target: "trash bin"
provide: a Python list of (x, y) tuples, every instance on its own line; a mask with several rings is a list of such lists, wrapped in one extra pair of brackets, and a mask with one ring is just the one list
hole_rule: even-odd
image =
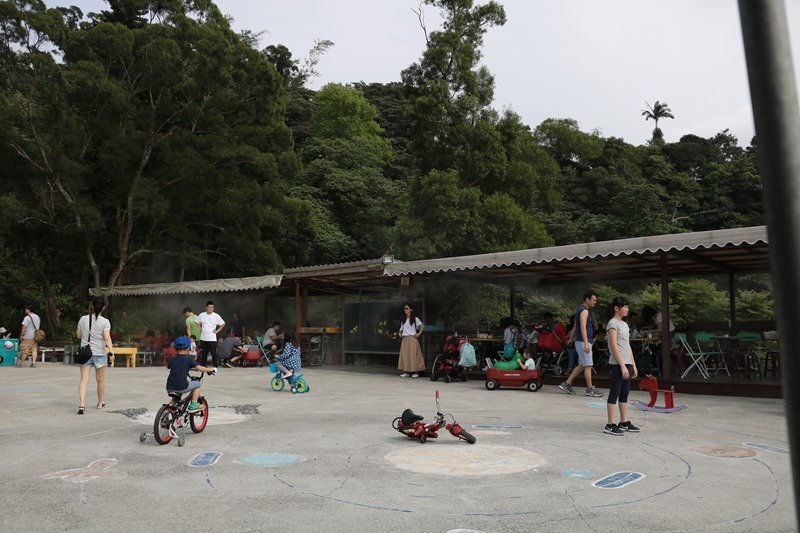
[(19, 350), (19, 339), (3, 339), (0, 345), (0, 366), (14, 366)]
[(63, 360), (64, 364), (72, 364), (73, 362), (73, 358), (75, 347), (71, 345), (66, 345), (64, 349), (64, 358)]

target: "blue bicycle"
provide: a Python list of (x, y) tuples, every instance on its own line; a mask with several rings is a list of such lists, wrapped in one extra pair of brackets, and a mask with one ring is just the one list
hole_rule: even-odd
[(301, 393), (305, 393), (309, 391), (309, 386), (302, 373), (294, 374), (288, 378), (284, 379), (281, 372), (274, 363), (270, 365), (270, 370), (277, 372), (271, 379), (270, 384), (273, 391), (280, 391), (284, 389), (286, 380), (288, 381), (291, 387), (292, 394)]

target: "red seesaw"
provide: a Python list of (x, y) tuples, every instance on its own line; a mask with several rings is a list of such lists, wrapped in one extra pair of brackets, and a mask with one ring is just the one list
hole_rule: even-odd
[[(640, 390), (646, 390), (650, 392), (650, 402), (647, 404), (639, 400), (633, 402), (633, 406), (643, 410), (647, 410), (657, 412), (673, 412), (682, 410), (689, 407), (685, 405), (674, 406), (674, 386), (671, 386), (669, 390), (663, 389), (659, 389), (657, 380), (652, 374), (646, 374), (646, 377), (641, 380), (639, 384)], [(655, 406), (659, 393), (663, 393), (665, 406)]]

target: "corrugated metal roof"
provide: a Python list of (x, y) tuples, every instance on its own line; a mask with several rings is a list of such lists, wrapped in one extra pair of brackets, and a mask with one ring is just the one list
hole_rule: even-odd
[(211, 293), (274, 288), (280, 286), (282, 279), (282, 275), (270, 275), (266, 276), (193, 281), (170, 283), (148, 284), (93, 288), (88, 291), (93, 296), (131, 296), (154, 295), (185, 293)]
[(537, 275), (539, 281), (550, 282), (583, 279), (631, 279), (651, 277), (655, 279), (659, 278), (661, 257), (667, 257), (669, 275), (697, 275), (725, 272), (763, 272), (769, 270), (768, 245), (766, 226), (642, 237), (618, 240), (447, 258), (402, 262), (396, 261), (384, 267), (384, 276), (404, 276), (461, 272), (497, 276)]

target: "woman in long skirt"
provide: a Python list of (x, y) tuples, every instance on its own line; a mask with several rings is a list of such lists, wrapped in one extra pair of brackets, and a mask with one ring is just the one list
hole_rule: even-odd
[(399, 332), (401, 339), (401, 346), (399, 358), (398, 367), (402, 372), (401, 377), (410, 377), (415, 378), (419, 377), (418, 372), (426, 368), (419, 341), (418, 340), (424, 329), (424, 325), (420, 319), (415, 316), (412, 304), (406, 303), (404, 307), (404, 318)]

